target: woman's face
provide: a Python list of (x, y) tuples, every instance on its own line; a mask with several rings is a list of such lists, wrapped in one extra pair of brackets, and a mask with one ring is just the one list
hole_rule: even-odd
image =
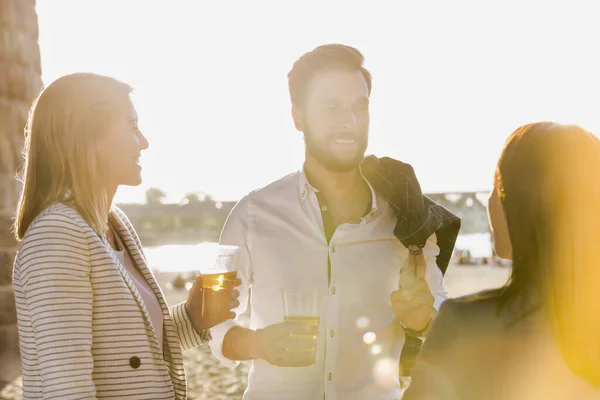
[(497, 189), (494, 189), (490, 195), (488, 201), (488, 217), (494, 242), (494, 248), (497, 255), (501, 258), (511, 260), (512, 258), (512, 249), (505, 215), (501, 200)]
[(112, 124), (106, 132), (100, 143), (100, 147), (102, 171), (99, 171), (105, 179), (108, 187), (118, 187), (119, 185), (136, 186), (142, 183), (140, 159), (142, 150), (147, 149), (149, 145), (148, 141), (138, 128), (138, 118), (136, 110), (130, 98), (124, 104), (124, 105), (114, 118)]

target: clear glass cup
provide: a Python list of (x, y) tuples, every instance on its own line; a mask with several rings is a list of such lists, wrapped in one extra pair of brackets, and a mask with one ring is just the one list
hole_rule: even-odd
[(202, 277), (202, 317), (207, 319), (216, 320), (225, 320), (229, 318), (230, 308), (230, 304), (232, 300), (232, 293), (234, 289), (237, 278), (237, 258), (239, 247), (233, 246), (217, 245), (207, 261), (201, 264), (197, 271)]
[(292, 289), (281, 289), (282, 308), (285, 321), (290, 321), (299, 322), (307, 325), (311, 329), (305, 334), (294, 334), (291, 336), (303, 339), (310, 339), (314, 340), (314, 346), (292, 350), (288, 351), (305, 352), (313, 352), (316, 356), (316, 341), (317, 337), (316, 333), (318, 329), (320, 321), (320, 299), (318, 290)]

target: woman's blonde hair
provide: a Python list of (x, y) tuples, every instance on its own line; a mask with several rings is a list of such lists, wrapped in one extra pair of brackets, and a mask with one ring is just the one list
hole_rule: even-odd
[(15, 232), (18, 240), (22, 240), (29, 226), (41, 211), (53, 203), (64, 202), (73, 206), (99, 236), (107, 229), (108, 214), (110, 206), (107, 194), (100, 183), (102, 170), (98, 158), (98, 142), (115, 117), (126, 105), (132, 90), (131, 86), (110, 77), (90, 73), (76, 73), (59, 78), (42, 91), (31, 107), (25, 131), (24, 166), (20, 177), (23, 183), (23, 188), (17, 209)]

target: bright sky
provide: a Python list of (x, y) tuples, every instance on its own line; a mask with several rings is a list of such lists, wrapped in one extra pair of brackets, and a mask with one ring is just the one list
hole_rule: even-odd
[(368, 153), (394, 157), (413, 164), (425, 191), (489, 190), (494, 166), (505, 138), (519, 125), (541, 119), (577, 123), (597, 134), (600, 130), (600, 75), (598, 1), (507, 0), (492, 2), (458, 0), (418, 1), (259, 1), (183, 1), (155, 2), (140, 0), (37, 0), (44, 84), (70, 72), (89, 71), (113, 76), (134, 85), (141, 128), (151, 143), (142, 157), (144, 183), (138, 188), (122, 188), (115, 201), (143, 201), (147, 187), (161, 187), (175, 202), (191, 191), (203, 191), (220, 200), (236, 200), (248, 192), (301, 167), (304, 148), (301, 134), (293, 129), (286, 75), (296, 58), (318, 45), (337, 41), (360, 49), (374, 78), (371, 105), (372, 123)]

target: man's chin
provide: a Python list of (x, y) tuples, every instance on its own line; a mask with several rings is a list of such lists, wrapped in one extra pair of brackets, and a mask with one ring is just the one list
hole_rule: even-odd
[(350, 160), (330, 160), (326, 163), (324, 165), (327, 169), (333, 172), (337, 172), (341, 173), (348, 172), (355, 170), (359, 167), (363, 159), (362, 155), (361, 157), (356, 157)]
[(307, 142), (307, 148), (309, 155), (329, 171), (341, 173), (353, 171), (359, 167), (363, 160), (366, 148), (359, 148), (352, 153), (347, 151), (345, 152), (334, 151), (334, 149), (325, 150), (309, 146)]

